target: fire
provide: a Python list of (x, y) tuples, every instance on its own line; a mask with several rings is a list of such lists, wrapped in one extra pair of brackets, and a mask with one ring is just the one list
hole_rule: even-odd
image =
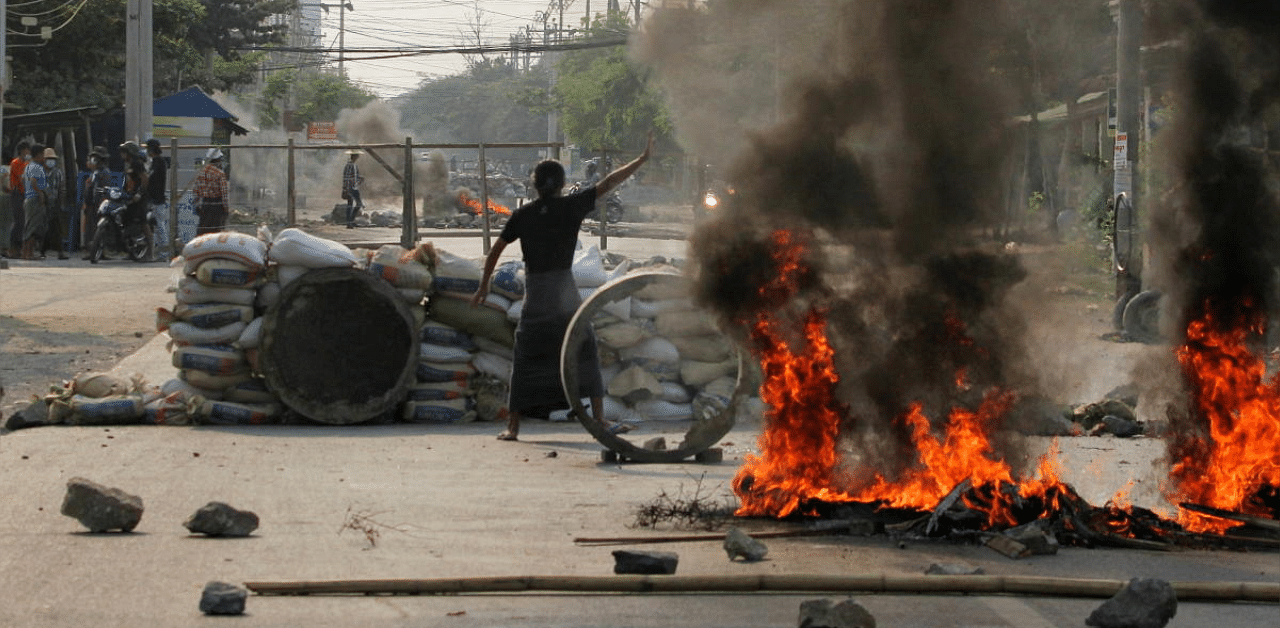
[[(1056, 446), (1041, 464), (1036, 478), (1018, 483), (1009, 464), (996, 456), (989, 436), (1015, 400), (1012, 392), (991, 388), (976, 411), (954, 406), (940, 435), (917, 402), (896, 420), (908, 429), (917, 455), (916, 463), (898, 478), (887, 478), (877, 472), (865, 488), (853, 490), (838, 485), (840, 460), (837, 451), (841, 423), (849, 419), (847, 407), (836, 398), (839, 376), (834, 364), (834, 352), (826, 337), (824, 311), (813, 307), (804, 318), (801, 347), (793, 351), (784, 335), (784, 324), (769, 314), (759, 314), (750, 327), (750, 337), (764, 374), (760, 397), (767, 403), (766, 427), (759, 440), (761, 456), (748, 456), (733, 483), (742, 504), (737, 515), (785, 517), (802, 509), (807, 501), (838, 502), (879, 502), (889, 507), (931, 509), (956, 486), (967, 480), (973, 487), (1017, 486), (1021, 494), (1045, 497), (1059, 482), (1056, 464)], [(773, 236), (777, 275), (760, 289), (767, 302), (784, 303), (794, 290), (794, 275), (799, 271), (802, 246), (783, 230)], [(1008, 499), (997, 490), (983, 506), (993, 524), (1016, 524)], [(965, 334), (963, 322), (953, 314), (944, 321), (949, 341), (970, 346), (974, 341)], [(953, 380), (958, 390), (970, 387), (965, 369), (959, 369)]]
[[(1271, 515), (1251, 499), (1261, 488), (1280, 486), (1280, 375), (1266, 382), (1266, 361), (1248, 348), (1248, 336), (1264, 330), (1265, 316), (1256, 311), (1250, 324), (1233, 326), (1209, 314), (1188, 324), (1185, 345), (1178, 350), (1178, 357), (1191, 388), (1194, 408), (1206, 431), (1199, 434), (1177, 436), (1173, 447), (1172, 494), (1168, 496), (1173, 503), (1188, 501), (1221, 509), (1265, 516)], [(1235, 524), (1182, 509), (1178, 521), (1192, 531), (1221, 532)]]
[[(472, 215), (480, 215), (482, 205), (479, 200), (471, 198), (466, 191), (459, 192), (458, 202), (467, 208)], [(510, 215), (512, 212), (508, 207), (495, 203), (490, 198), (488, 201), (488, 208), (490, 213), (494, 213), (502, 215)]]

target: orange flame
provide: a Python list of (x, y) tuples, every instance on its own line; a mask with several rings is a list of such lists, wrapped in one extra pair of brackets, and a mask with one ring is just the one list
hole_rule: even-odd
[[(459, 192), (458, 202), (468, 208), (471, 215), (480, 215), (482, 205), (479, 200), (471, 198), (466, 191)], [(488, 201), (488, 208), (490, 212), (502, 215), (510, 215), (512, 212), (508, 207), (495, 203), (490, 198)]]
[[(1256, 313), (1251, 324), (1233, 328), (1208, 315), (1187, 325), (1186, 343), (1176, 354), (1191, 385), (1194, 409), (1205, 424), (1207, 433), (1179, 437), (1173, 448), (1172, 486), (1167, 496), (1173, 504), (1188, 501), (1221, 509), (1270, 516), (1259, 504), (1251, 503), (1252, 495), (1264, 486), (1280, 486), (1280, 376), (1265, 382), (1265, 360), (1250, 350), (1247, 340), (1249, 334), (1264, 330), (1265, 316)], [(1178, 522), (1191, 531), (1223, 532), (1235, 523), (1184, 510), (1180, 511)]]
[[(988, 435), (1014, 402), (1013, 393), (995, 388), (987, 391), (977, 411), (953, 407), (941, 434), (937, 434), (920, 403), (913, 403), (898, 421), (909, 428), (917, 462), (894, 480), (875, 472), (869, 485), (859, 491), (840, 486), (838, 446), (841, 424), (848, 416), (848, 409), (835, 396), (839, 375), (834, 364), (834, 351), (826, 339), (824, 311), (814, 308), (803, 319), (803, 346), (793, 352), (783, 334), (783, 322), (761, 313), (750, 327), (751, 339), (762, 365), (761, 399), (767, 404), (765, 428), (759, 439), (760, 456), (748, 455), (733, 484), (741, 503), (737, 515), (786, 517), (802, 508), (807, 501), (838, 502), (880, 502), (890, 507), (931, 509), (955, 487), (967, 479), (974, 486), (1016, 485), (1021, 494), (1052, 498), (1050, 489), (1060, 485), (1055, 446), (1041, 461), (1037, 477), (1018, 483), (1009, 464), (996, 456)], [(794, 291), (794, 276), (800, 271), (803, 248), (784, 230), (773, 234), (777, 275), (759, 290), (771, 302), (784, 302)], [(992, 524), (1016, 524), (1009, 498), (996, 489), (985, 509)], [(958, 317), (950, 316), (945, 321), (950, 341), (972, 345)], [(964, 390), (970, 385), (963, 369), (955, 374), (954, 385)]]

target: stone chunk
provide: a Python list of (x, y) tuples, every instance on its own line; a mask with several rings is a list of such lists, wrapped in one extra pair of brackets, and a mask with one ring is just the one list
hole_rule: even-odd
[(754, 538), (737, 528), (730, 528), (726, 534), (723, 547), (731, 562), (739, 557), (748, 562), (760, 561), (767, 555), (768, 549), (764, 543)]
[(207, 504), (199, 509), (184, 522), (184, 526), (193, 533), (205, 534), (211, 536), (218, 536), (241, 537), (250, 535), (259, 526), (259, 518), (254, 512), (238, 510), (224, 503), (215, 501)]
[(1060, 546), (1058, 540), (1048, 529), (1048, 524), (1046, 520), (1040, 519), (1026, 524), (1005, 530), (1004, 535), (1024, 546), (1030, 554), (1039, 555), (1053, 555), (1057, 553)]
[(1086, 621), (1086, 625), (1101, 628), (1163, 628), (1176, 613), (1177, 609), (1176, 592), (1167, 581), (1156, 579), (1144, 579), (1134, 578), (1123, 588), (1091, 613)]
[(199, 605), (200, 612), (210, 615), (240, 615), (244, 612), (248, 591), (241, 587), (228, 583), (216, 581), (209, 581), (203, 590)]
[(84, 478), (76, 477), (67, 481), (67, 491), (60, 513), (75, 518), (92, 532), (102, 532), (118, 529), (128, 533), (138, 525), (143, 513), (143, 504), (141, 498), (126, 493), (118, 489), (105, 487)]
[(876, 624), (874, 617), (863, 607), (851, 599), (838, 602), (826, 599), (819, 599), (806, 601), (801, 603), (799, 615), (799, 628), (875, 628)]
[(612, 552), (615, 559), (614, 574), (623, 574), (670, 575), (675, 573), (678, 561), (678, 555), (669, 552), (617, 550)]

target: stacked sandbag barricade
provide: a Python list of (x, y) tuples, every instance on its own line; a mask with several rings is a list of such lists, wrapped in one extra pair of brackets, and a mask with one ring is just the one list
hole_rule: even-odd
[(146, 422), (156, 424), (262, 424), (280, 421), (283, 409), (277, 397), (268, 389), (263, 378), (256, 373), (257, 350), (261, 342), (263, 305), (259, 303), (259, 289), (270, 279), (265, 231), (257, 237), (232, 231), (202, 235), (187, 243), (173, 265), (181, 268), (173, 310), (157, 308), (157, 331), (167, 332), (171, 339), (172, 363), (178, 370), (177, 376), (160, 386), (160, 396), (146, 404)]
[(61, 387), (54, 387), (43, 400), (47, 405), (47, 414), (42, 424), (55, 425), (59, 424), (84, 426), (130, 424), (144, 422), (144, 406), (156, 397), (156, 393), (147, 390), (140, 374), (126, 376), (114, 373), (81, 373)]
[(470, 301), (479, 287), (484, 261), (459, 256), (435, 247), (433, 289), (427, 304), (427, 318), (420, 333), (421, 349), (416, 385), (411, 389), (403, 416), (407, 421), (451, 423), (478, 420), (490, 421), (505, 420), (507, 393), (509, 389), (515, 321), (524, 292), (522, 262), (508, 262), (495, 269), (490, 292), (482, 304), (472, 308)]
[[(591, 247), (575, 257), (574, 274), (585, 299), (566, 336), (561, 373), (569, 388), (576, 379), (576, 343), (596, 340), (606, 392), (603, 420), (645, 428), (635, 432), (636, 436), (684, 432), (684, 437), (668, 446), (664, 439), (651, 439), (648, 448), (638, 448), (589, 419), (583, 423), (605, 446), (634, 460), (670, 461), (697, 454), (715, 442), (732, 427), (751, 386), (743, 381), (741, 359), (735, 343), (718, 330), (711, 315), (693, 302), (690, 283), (675, 267), (661, 263), (638, 265), (622, 259), (612, 270), (606, 267), (607, 258)], [(577, 400), (574, 409), (582, 413), (589, 400)]]

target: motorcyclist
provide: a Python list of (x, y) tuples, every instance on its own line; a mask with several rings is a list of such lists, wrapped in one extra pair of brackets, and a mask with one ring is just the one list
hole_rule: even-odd
[(123, 188), (128, 200), (124, 218), (124, 224), (131, 224), (145, 220), (147, 205), (146, 193), (148, 180), (145, 157), (139, 145), (132, 141), (127, 141), (119, 146), (120, 155), (124, 161), (124, 181)]

